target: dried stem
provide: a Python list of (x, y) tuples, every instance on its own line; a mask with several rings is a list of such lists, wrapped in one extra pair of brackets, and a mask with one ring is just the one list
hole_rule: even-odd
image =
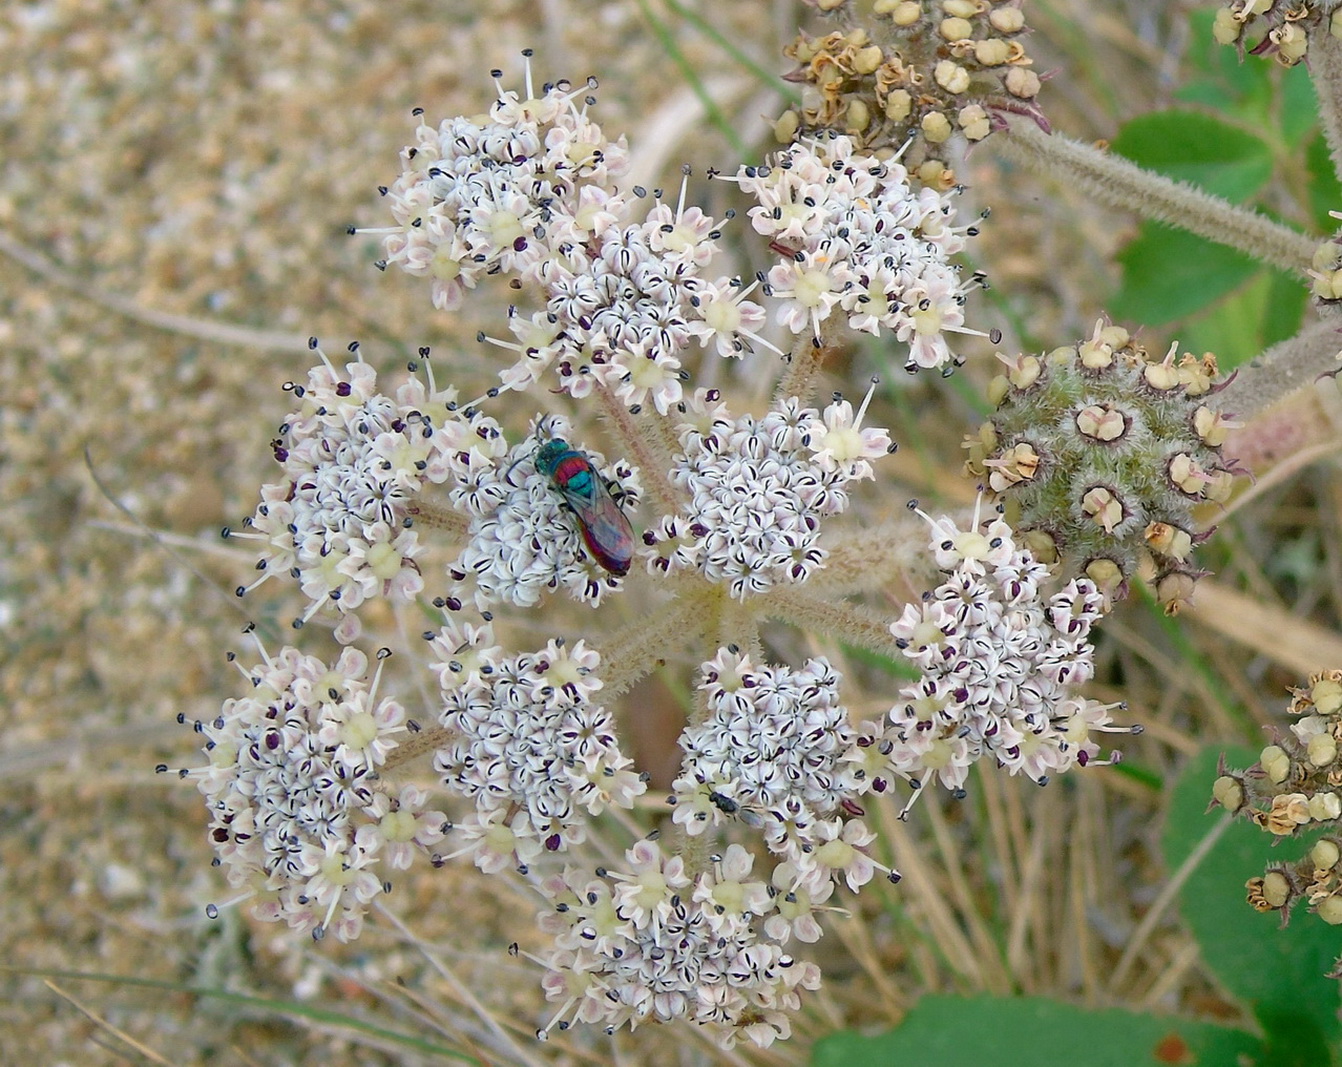
[(824, 544), (828, 552), (824, 568), (808, 580), (807, 591), (829, 597), (868, 591), (898, 581), (914, 587), (930, 586), (938, 582), (938, 573), (925, 549), (927, 523), (918, 516), (902, 516), (873, 528), (827, 532)]
[(51, 283), (103, 308), (146, 326), (214, 343), (234, 345), (258, 350), (305, 353), (310, 351), (309, 338), (304, 335), (265, 330), (195, 318), (144, 307), (132, 300), (91, 287), (87, 281), (61, 268), (47, 257), (4, 232), (0, 232), (0, 253)]
[(1077, 187), (1107, 204), (1134, 212), (1144, 218), (1169, 223), (1216, 242), (1237, 249), (1265, 263), (1298, 275), (1310, 268), (1317, 240), (1189, 185), (1148, 171), (1122, 158), (1060, 135), (1043, 133), (1032, 120), (1008, 115), (1006, 136), (992, 139), (1010, 158)]
[(388, 755), (382, 770), (387, 772), (411, 762), (424, 754), (444, 747), (453, 741), (457, 735), (454, 731), (438, 725), (411, 734), (400, 742)]

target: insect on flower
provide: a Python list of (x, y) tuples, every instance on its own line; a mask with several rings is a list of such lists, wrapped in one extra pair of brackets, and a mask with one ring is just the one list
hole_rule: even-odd
[(534, 456), (535, 469), (550, 478), (577, 521), (579, 531), (588, 550), (599, 564), (612, 575), (623, 576), (628, 572), (634, 551), (634, 537), (631, 523), (614, 499), (607, 484), (588, 457), (561, 439), (553, 438), (539, 447)]

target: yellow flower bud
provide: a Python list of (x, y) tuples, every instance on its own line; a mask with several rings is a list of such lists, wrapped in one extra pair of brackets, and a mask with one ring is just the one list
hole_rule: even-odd
[(1337, 896), (1329, 896), (1320, 901), (1315, 907), (1315, 912), (1322, 920), (1331, 925), (1342, 924), (1342, 899)]
[(1264, 899), (1274, 908), (1281, 908), (1290, 897), (1290, 884), (1286, 877), (1278, 871), (1269, 871), (1264, 875), (1262, 890)]
[(1319, 792), (1309, 798), (1308, 807), (1311, 820), (1318, 822), (1324, 822), (1336, 820), (1342, 813), (1342, 800), (1336, 792)]
[(1024, 27), (1024, 17), (1019, 8), (1009, 7), (999, 7), (990, 12), (988, 19), (991, 26), (1001, 34), (1011, 34), (1019, 32)]
[(1320, 678), (1311, 685), (1310, 696), (1317, 712), (1322, 715), (1330, 715), (1335, 714), (1342, 709), (1342, 682), (1331, 678)]
[(1291, 763), (1289, 756), (1278, 745), (1269, 745), (1264, 748), (1259, 756), (1259, 763), (1269, 780), (1275, 784), (1280, 784), (1286, 780), (1290, 773)]
[(1233, 44), (1239, 38), (1243, 25), (1235, 17), (1233, 9), (1228, 7), (1219, 9), (1216, 13), (1212, 29), (1213, 38), (1218, 43), (1224, 45)]
[(970, 77), (968, 71), (964, 68), (950, 60), (939, 61), (933, 71), (935, 81), (947, 92), (953, 94), (958, 94), (966, 92), (970, 85)]
[(911, 111), (912, 99), (911, 94), (903, 89), (896, 89), (888, 94), (885, 106), (885, 113), (887, 118), (894, 122), (902, 122), (907, 119)]
[(1024, 67), (1016, 66), (1009, 70), (1004, 81), (1004, 86), (1009, 93), (1017, 98), (1029, 100), (1038, 95), (1041, 87), (1040, 78), (1032, 71)]
[(1307, 758), (1312, 765), (1317, 768), (1323, 768), (1333, 763), (1337, 757), (1338, 751), (1337, 742), (1331, 733), (1323, 732), (1310, 737), (1307, 747)]
[(939, 32), (943, 39), (952, 43), (967, 39), (972, 36), (973, 26), (966, 18), (944, 18), (939, 27)]
[(950, 122), (941, 111), (932, 111), (924, 116), (920, 125), (924, 135), (928, 141), (934, 144), (940, 144), (947, 140), (953, 131)]
[(1222, 775), (1213, 782), (1212, 794), (1214, 801), (1227, 811), (1233, 814), (1241, 809), (1244, 803), (1244, 789), (1235, 778), (1228, 775)]
[(1342, 856), (1342, 850), (1334, 841), (1324, 838), (1315, 843), (1310, 852), (1310, 857), (1316, 870), (1323, 871), (1331, 870)]

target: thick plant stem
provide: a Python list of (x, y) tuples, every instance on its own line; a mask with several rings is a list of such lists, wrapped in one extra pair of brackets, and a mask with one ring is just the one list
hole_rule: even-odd
[(889, 628), (892, 620), (860, 605), (848, 603), (833, 603), (795, 589), (781, 588), (759, 596), (757, 600), (769, 617), (806, 629), (817, 630), (872, 652), (893, 657), (902, 657), (902, 652)]
[(1274, 346), (1246, 367), (1215, 398), (1216, 407), (1243, 423), (1247, 423), (1290, 394), (1309, 385), (1324, 374), (1336, 374), (1342, 367), (1338, 357), (1342, 350), (1342, 327), (1336, 320), (1326, 319), (1308, 326), (1295, 336)]
[(441, 726), (433, 726), (411, 734), (400, 740), (399, 744), (389, 753), (382, 769), (386, 773), (427, 753), (435, 751), (451, 743), (458, 735), (453, 731)]
[(623, 446), (629, 451), (643, 481), (661, 514), (674, 516), (679, 510), (680, 505), (676, 491), (665, 475), (670, 467), (670, 457), (665, 440), (660, 437), (655, 427), (631, 413), (605, 385), (598, 383), (593, 391), (601, 403), (603, 414), (615, 429)]
[(1077, 187), (1107, 204), (1134, 212), (1144, 218), (1168, 223), (1238, 250), (1262, 262), (1298, 275), (1310, 268), (1317, 240), (1190, 186), (1146, 170), (1118, 156), (1056, 134), (1045, 134), (1030, 120), (1008, 115), (1006, 136), (992, 139), (1008, 157)]
[(787, 367), (774, 392), (775, 402), (795, 397), (803, 401), (809, 400), (814, 380), (830, 349), (820, 340), (807, 333), (802, 333), (794, 345)]
[(827, 537), (823, 543), (828, 552), (824, 567), (807, 581), (807, 591), (831, 597), (863, 592), (895, 582), (908, 587), (935, 585), (939, 574), (926, 550), (926, 522), (917, 516), (905, 514), (873, 528), (841, 532)]
[(601, 658), (600, 673), (603, 681), (602, 698), (610, 699), (627, 691), (663, 663), (666, 651), (692, 645), (696, 638), (715, 625), (718, 615), (714, 601), (717, 591), (705, 584), (695, 585), (681, 582), (681, 595), (635, 623), (619, 631), (601, 643), (598, 648)]
[(443, 531), (453, 538), (464, 539), (470, 534), (470, 518), (465, 513), (447, 510), (427, 500), (420, 498), (407, 505), (405, 510), (417, 525)]
[(1342, 41), (1332, 35), (1329, 29), (1329, 23), (1326, 19), (1320, 21), (1308, 44), (1309, 67), (1313, 80), (1319, 105), (1319, 116), (1332, 162), (1334, 174), (1342, 177)]

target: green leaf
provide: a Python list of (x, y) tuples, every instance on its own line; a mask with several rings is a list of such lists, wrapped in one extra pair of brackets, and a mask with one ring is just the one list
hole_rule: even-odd
[(891, 1067), (897, 1065), (948, 1067), (1154, 1067), (1172, 1063), (1211, 1065), (1232, 1064), (1261, 1053), (1261, 1043), (1247, 1032), (1186, 1019), (1140, 1014), (1117, 1009), (1097, 1011), (1085, 1010), (1045, 998), (1018, 998), (927, 996), (919, 1001), (898, 1028), (870, 1038), (847, 1031), (832, 1035), (815, 1044), (811, 1067)]
[(1183, 347), (1194, 352), (1210, 351), (1216, 354), (1220, 371), (1228, 372), (1256, 357), (1272, 345), (1295, 334), (1302, 320), (1308, 294), (1302, 282), (1280, 272), (1261, 271), (1249, 284), (1239, 289), (1180, 330), (1180, 340)]
[(1125, 124), (1111, 145), (1114, 151), (1143, 166), (1175, 179), (1189, 182), (1232, 201), (1244, 200), (1261, 189), (1271, 176), (1273, 167), (1271, 146), (1260, 138), (1203, 113), (1181, 110), (1148, 113)]
[(1190, 30), (1186, 58), (1195, 75), (1174, 93), (1177, 99), (1202, 104), (1228, 114), (1238, 114), (1242, 106), (1251, 98), (1261, 102), (1270, 96), (1269, 64), (1261, 62), (1240, 62), (1235, 48), (1219, 45), (1213, 38), (1212, 29), (1215, 13), (1213, 9), (1206, 8), (1189, 13)]
[(1306, 152), (1306, 165), (1309, 178), (1309, 196), (1311, 211), (1315, 224), (1322, 232), (1331, 234), (1338, 229), (1339, 221), (1328, 215), (1329, 211), (1342, 211), (1342, 186), (1334, 169), (1325, 138), (1320, 132), (1311, 141)]
[(1154, 326), (1199, 311), (1243, 284), (1259, 269), (1257, 262), (1242, 253), (1185, 232), (1147, 221), (1142, 225), (1140, 235), (1117, 255), (1122, 268), (1122, 284), (1108, 306), (1114, 317)]
[(1318, 100), (1308, 68), (1303, 64), (1299, 64), (1282, 72), (1279, 130), (1289, 149), (1297, 150), (1307, 135), (1318, 126)]
[[(1288, 927), (1282, 928), (1277, 913), (1257, 914), (1245, 901), (1245, 881), (1262, 874), (1268, 865), (1298, 859), (1310, 847), (1311, 839), (1280, 839), (1240, 819), (1227, 828), (1187, 879), (1180, 892), (1181, 915), (1199, 942), (1204, 962), (1226, 989), (1250, 1006), (1266, 1031), (1272, 1063), (1325, 1064), (1335, 1062), (1327, 1050), (1338, 1038), (1339, 984), (1325, 977), (1342, 947), (1342, 934), (1300, 907)], [(1165, 861), (1171, 872), (1179, 867), (1225, 814), (1206, 811), (1220, 751), (1214, 748), (1205, 750), (1189, 762), (1172, 791), (1163, 838)], [(1235, 767), (1248, 767), (1258, 758), (1255, 749), (1228, 750), (1226, 762)]]

